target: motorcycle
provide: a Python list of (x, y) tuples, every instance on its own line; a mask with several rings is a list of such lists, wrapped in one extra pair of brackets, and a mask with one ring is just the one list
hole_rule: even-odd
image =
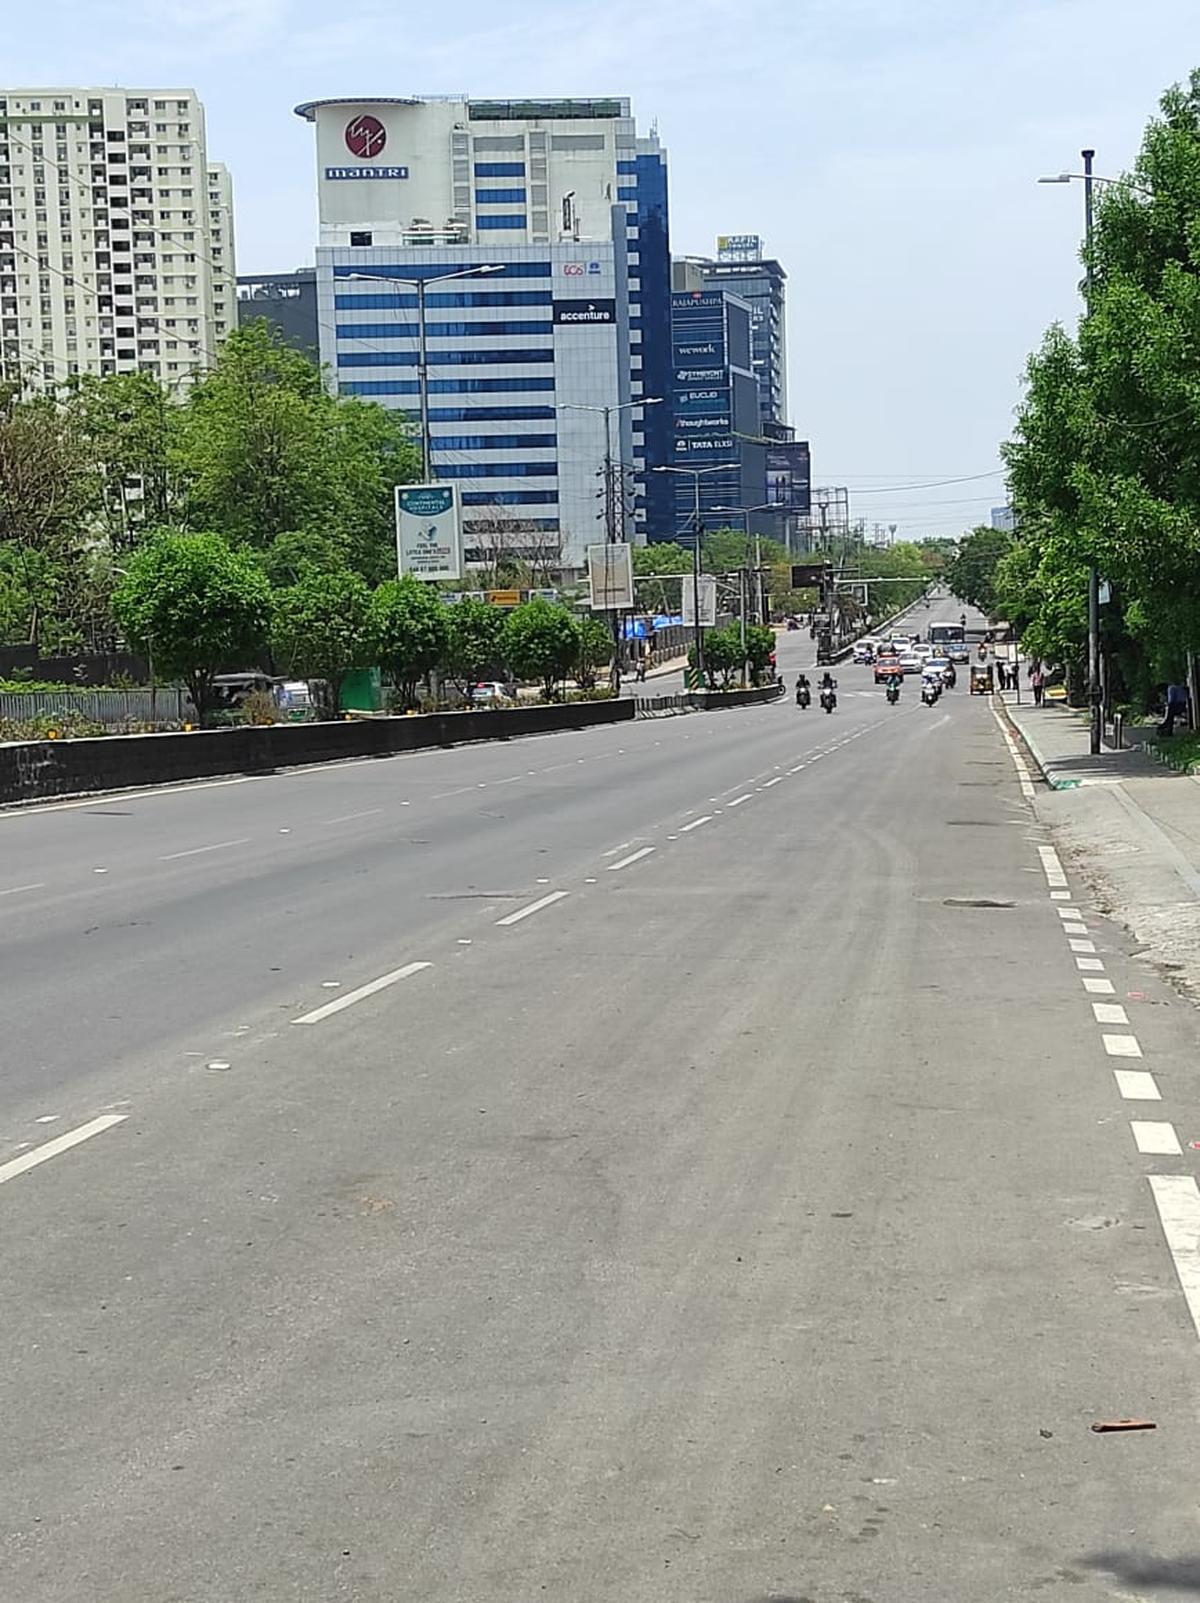
[(941, 683), (929, 679), (922, 682), (922, 703), (928, 706), (934, 706), (941, 696)]
[(886, 687), (886, 696), (888, 703), (893, 705), (897, 704), (900, 698), (900, 693), (901, 685), (898, 677), (892, 677), (889, 681)]
[(837, 703), (836, 690), (832, 687), (822, 687), (820, 694), (820, 704), (823, 711), (830, 715), (834, 710)]
[(803, 710), (810, 706), (811, 698), (810, 688), (806, 685), (797, 687), (795, 694), (796, 705)]

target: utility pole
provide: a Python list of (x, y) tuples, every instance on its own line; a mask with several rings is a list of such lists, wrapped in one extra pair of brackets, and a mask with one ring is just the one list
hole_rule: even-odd
[[(1092, 755), (1098, 755), (1101, 750), (1103, 715), (1100, 669), (1099, 598), (1099, 574), (1097, 564), (1092, 560), (1088, 570), (1088, 686), (1090, 721), (1089, 749)], [(1093, 171), (1094, 149), (1085, 149), (1081, 153), (1084, 166), (1085, 232), (1085, 316), (1091, 316), (1094, 285), (1093, 252), (1094, 228)]]

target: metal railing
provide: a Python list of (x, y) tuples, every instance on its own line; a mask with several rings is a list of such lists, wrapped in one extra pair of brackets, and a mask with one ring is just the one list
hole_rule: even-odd
[(121, 727), (130, 722), (146, 723), (153, 722), (168, 723), (185, 721), (193, 711), (186, 692), (180, 687), (160, 687), (155, 693), (148, 689), (124, 690), (91, 690), (0, 692), (0, 718), (20, 721), (45, 716), (72, 712), (107, 727)]

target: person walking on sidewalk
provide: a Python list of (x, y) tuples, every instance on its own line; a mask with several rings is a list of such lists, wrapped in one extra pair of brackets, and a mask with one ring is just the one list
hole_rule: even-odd
[(1166, 718), (1157, 731), (1162, 735), (1170, 737), (1173, 733), (1176, 720), (1181, 719), (1186, 726), (1188, 719), (1188, 688), (1182, 683), (1168, 683), (1166, 695)]
[(1030, 666), (1029, 679), (1033, 694), (1035, 707), (1041, 707), (1043, 702), (1044, 687), (1045, 683), (1044, 673), (1040, 662), (1036, 662)]

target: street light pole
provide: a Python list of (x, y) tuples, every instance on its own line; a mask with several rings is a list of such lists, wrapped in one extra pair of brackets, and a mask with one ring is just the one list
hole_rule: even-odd
[[(1088, 683), (1090, 724), (1089, 747), (1092, 756), (1101, 752), (1103, 712), (1101, 700), (1099, 610), (1099, 571), (1094, 559), (1088, 567)], [(1084, 167), (1085, 231), (1085, 277), (1086, 315), (1091, 316), (1094, 286), (1093, 252), (1094, 230), (1093, 165), (1095, 152), (1092, 148), (1081, 151)]]
[(426, 294), (430, 286), (471, 276), (481, 276), (504, 271), (504, 264), (482, 264), (451, 273), (411, 279), (356, 272), (343, 275), (350, 280), (382, 283), (393, 288), (400, 286), (415, 289), (417, 304), (417, 370), (423, 479), (427, 483), (434, 482), (429, 397), (428, 350), (426, 315)]
[(693, 524), (694, 539), (693, 558), (693, 577), (694, 647), (696, 655), (696, 666), (703, 686), (706, 678), (703, 650), (703, 635), (700, 621), (699, 586), (701, 555), (701, 511), (700, 478), (711, 473), (732, 471), (740, 466), (735, 462), (726, 462), (698, 468), (664, 465), (655, 467), (652, 471), (686, 475), (693, 477), (694, 497)]
[(418, 352), (417, 370), (422, 446), (422, 464), (423, 482), (432, 482), (429, 391), (426, 310), (426, 284), (424, 279), (417, 279)]

